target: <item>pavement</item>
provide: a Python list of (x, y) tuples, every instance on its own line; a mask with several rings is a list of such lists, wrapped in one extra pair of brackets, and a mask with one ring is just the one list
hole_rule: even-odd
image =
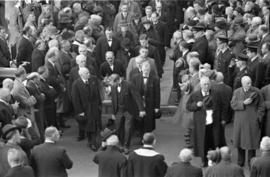
[[(77, 133), (77, 125), (74, 119), (70, 119), (67, 123), (72, 127), (64, 131), (64, 134), (59, 143), (60, 145), (65, 147), (74, 164), (72, 169), (68, 171), (69, 177), (98, 177), (98, 166), (92, 161), (95, 153), (88, 148), (86, 140), (79, 142), (76, 141)], [(165, 156), (165, 159), (168, 165), (178, 161), (177, 157), (181, 149), (185, 147), (184, 138), (184, 133), (179, 120), (177, 116), (173, 116), (173, 111), (169, 114), (165, 114), (161, 119), (156, 120), (156, 129), (154, 132), (157, 139), (156, 150)], [(161, 103), (162, 107), (172, 110), (175, 110), (175, 106), (168, 105), (168, 102), (171, 90), (172, 84), (172, 69), (173, 63), (167, 59), (164, 68), (165, 72), (161, 81)], [(225, 131), (227, 144), (233, 149), (232, 154), (232, 158), (235, 163), (236, 160), (236, 150), (232, 147), (232, 143), (231, 139), (233, 127), (232, 124), (228, 124)], [(199, 166), (201, 166), (201, 159), (196, 157), (192, 160), (192, 164)], [(109, 116), (108, 114), (103, 114), (103, 122), (105, 122)], [(247, 167), (244, 170), (247, 177), (249, 174)]]

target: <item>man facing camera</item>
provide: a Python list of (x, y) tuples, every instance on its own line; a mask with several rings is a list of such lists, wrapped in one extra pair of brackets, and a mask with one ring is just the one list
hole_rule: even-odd
[(64, 148), (57, 145), (58, 140), (59, 142), (60, 136), (59, 131), (54, 127), (50, 127), (46, 128), (45, 133), (45, 143), (42, 144), (35, 147), (34, 148), (31, 155), (31, 163), (34, 170), (35, 174), (36, 177), (45, 177), (52, 176), (63, 177), (67, 177), (67, 174), (66, 169), (71, 169), (73, 165), (73, 163), (67, 154), (65, 149)]

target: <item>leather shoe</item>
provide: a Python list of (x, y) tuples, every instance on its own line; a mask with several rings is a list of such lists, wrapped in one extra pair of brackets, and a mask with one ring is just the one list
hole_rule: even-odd
[(78, 138), (77, 136), (77, 141), (81, 141), (85, 139), (85, 137), (79, 136)]

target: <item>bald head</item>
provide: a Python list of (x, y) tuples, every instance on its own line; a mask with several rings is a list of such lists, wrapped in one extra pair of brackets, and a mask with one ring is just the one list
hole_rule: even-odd
[(185, 148), (181, 150), (178, 157), (179, 157), (179, 159), (183, 162), (190, 162), (192, 159), (192, 154), (193, 154), (191, 150), (186, 148)]
[(260, 145), (260, 149), (263, 151), (270, 151), (270, 137), (266, 136), (262, 138)]
[(11, 91), (13, 89), (14, 81), (12, 79), (8, 78), (7, 78), (3, 80), (2, 84), (3, 88), (9, 89)]
[(219, 72), (216, 72), (216, 80), (219, 84), (220, 83), (224, 81), (224, 78), (223, 73)]
[(154, 145), (155, 143), (155, 137), (153, 133), (145, 133), (143, 136), (143, 144), (148, 145)]
[(106, 144), (109, 146), (117, 146), (119, 142), (119, 140), (117, 136), (115, 135), (111, 135), (108, 139), (107, 137)]
[(56, 127), (50, 126), (51, 127), (47, 127), (45, 131), (45, 138), (47, 139), (55, 142), (59, 140), (60, 137), (59, 132)]
[(229, 147), (225, 146), (223, 147), (221, 147), (220, 150), (221, 158), (224, 160), (230, 160), (231, 156), (231, 152)]
[(241, 78), (241, 82), (243, 89), (244, 87), (244, 90), (248, 91), (250, 89), (252, 82), (251, 78), (248, 76), (244, 76)]
[(1, 88), (0, 91), (0, 99), (5, 101), (8, 102), (9, 102), (11, 97), (10, 90), (6, 88)]

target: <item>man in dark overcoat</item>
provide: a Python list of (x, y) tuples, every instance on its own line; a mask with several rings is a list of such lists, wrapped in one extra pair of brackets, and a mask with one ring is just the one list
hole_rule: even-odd
[(205, 28), (205, 26), (203, 24), (199, 23), (191, 29), (195, 37), (195, 41), (192, 47), (191, 51), (195, 51), (199, 53), (199, 58), (202, 64), (207, 63), (211, 65), (213, 64), (213, 61), (210, 61), (208, 55), (208, 41), (206, 37), (204, 32)]
[(39, 67), (44, 65), (45, 61), (45, 57), (46, 51), (45, 53), (46, 47), (46, 45), (44, 41), (39, 40), (37, 41), (36, 41), (34, 50), (33, 51), (31, 57), (31, 66), (32, 72), (37, 72), (37, 71)]
[(143, 132), (151, 132), (156, 129), (155, 128), (155, 116), (158, 112), (160, 108), (160, 84), (159, 79), (150, 72), (150, 66), (149, 62), (144, 62), (142, 65), (142, 74), (136, 74), (132, 79), (131, 77), (131, 82), (135, 87), (136, 90), (138, 90), (141, 96), (143, 101), (146, 114), (143, 118), (142, 120)]
[(260, 132), (262, 120), (264, 113), (264, 104), (262, 95), (256, 87), (252, 87), (251, 84), (252, 82), (250, 76), (245, 76), (241, 78), (242, 87), (235, 90), (233, 94), (233, 97), (231, 101), (231, 106), (234, 111), (234, 125), (233, 140), (233, 144), (238, 150), (238, 165), (243, 167), (245, 163), (245, 151), (248, 151), (248, 162), (256, 155), (256, 151), (259, 147), (259, 143), (261, 135), (261, 130)]
[(0, 67), (9, 67), (10, 65), (11, 55), (9, 51), (8, 45), (6, 41), (6, 29), (5, 31), (4, 27), (0, 26)]
[(101, 108), (102, 104), (101, 99), (99, 88), (99, 84), (97, 78), (93, 76), (90, 76), (89, 70), (86, 68), (80, 68), (79, 71), (80, 78), (75, 81), (72, 86), (72, 93), (71, 95), (75, 113), (76, 117), (77, 115), (77, 120), (79, 124), (79, 135), (78, 140), (82, 140), (85, 136), (86, 131), (88, 138), (88, 144), (90, 148), (94, 151), (96, 151), (98, 147), (98, 136), (102, 126), (101, 119)]
[(127, 158), (122, 154), (120, 149), (119, 146), (119, 140), (117, 136), (115, 135), (106, 135), (110, 137), (104, 137), (103, 141), (106, 141), (106, 149), (103, 151), (98, 152), (95, 156), (93, 160), (99, 167), (99, 177), (125, 177), (128, 175), (126, 174), (127, 168)]
[(66, 169), (71, 169), (73, 165), (73, 163), (66, 151), (63, 147), (58, 146), (57, 142), (59, 141), (60, 137), (59, 131), (54, 127), (48, 127), (45, 131), (45, 142), (42, 144), (34, 147), (31, 154), (31, 164), (35, 173), (35, 176), (39, 177), (52, 176), (63, 177), (67, 177), (68, 175)]
[(200, 85), (201, 89), (193, 92), (187, 102), (186, 109), (193, 112), (194, 130), (193, 128), (194, 136), (194, 152), (195, 156), (198, 156), (202, 158), (203, 165), (206, 165), (206, 156), (208, 150), (223, 146), (225, 143), (224, 130), (222, 126), (226, 122), (223, 120), (221, 115), (224, 114), (222, 108), (221, 97), (214, 89), (210, 89), (210, 79), (207, 77), (202, 77), (200, 80)]
[(261, 89), (261, 92), (264, 100), (265, 110), (265, 116), (263, 120), (263, 124), (262, 131), (263, 129), (262, 135), (265, 136), (269, 136), (270, 138), (270, 127), (269, 129), (270, 125), (270, 84), (269, 84), (265, 86)]
[(96, 61), (98, 65), (98, 68), (105, 60), (105, 53), (108, 51), (113, 51), (116, 56), (117, 52), (117, 51), (121, 49), (121, 45), (119, 40), (114, 37), (113, 36), (113, 32), (111, 28), (107, 27), (106, 31), (105, 32), (105, 36), (101, 37), (97, 40), (95, 51), (95, 55)]
[(270, 161), (270, 138), (268, 137), (263, 137), (261, 142), (260, 144), (260, 148), (261, 152), (262, 152), (260, 157), (254, 158), (251, 164), (251, 166), (250, 177), (268, 177), (270, 173), (270, 167), (269, 169)]
[[(11, 122), (13, 118), (13, 111), (11, 105), (10, 106), (9, 102), (11, 98), (11, 95), (9, 90), (5, 88), (1, 88), (0, 91), (0, 121), (1, 127), (4, 127), (6, 124), (11, 123)], [(3, 132), (0, 132), (0, 137), (2, 133)]]
[[(116, 128), (122, 144), (124, 145), (126, 151), (128, 149), (130, 142), (131, 136), (133, 132), (133, 126), (134, 118), (138, 116), (141, 117), (145, 116), (145, 113), (142, 100), (139, 94), (139, 93), (130, 82), (123, 80), (120, 76), (116, 74), (112, 74), (110, 78), (111, 78), (112, 84), (111, 90), (112, 104), (112, 116), (115, 121)], [(121, 129), (121, 122), (123, 122), (124, 120), (124, 129)], [(123, 136), (119, 133), (124, 132), (124, 138), (122, 138)], [(138, 114), (139, 111), (139, 116)]]

